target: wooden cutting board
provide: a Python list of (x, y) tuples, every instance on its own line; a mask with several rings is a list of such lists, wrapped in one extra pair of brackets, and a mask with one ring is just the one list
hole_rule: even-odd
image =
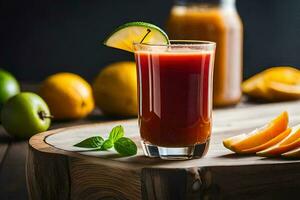
[(137, 120), (132, 120), (85, 125), (48, 131), (34, 136), (29, 141), (30, 145), (27, 163), (27, 183), (31, 199), (150, 199), (256, 199), (279, 199), (289, 197), (297, 197), (300, 185), (300, 160), (267, 159), (255, 156), (238, 156), (223, 147), (222, 140), (227, 137), (249, 131), (263, 125), (286, 109), (290, 113), (290, 125), (300, 123), (300, 101), (285, 103), (278, 103), (252, 106), (244, 108), (236, 108), (215, 110), (213, 114), (214, 122), (210, 147), (207, 156), (203, 158), (185, 161), (166, 161), (144, 157), (140, 144), (137, 156), (130, 157), (121, 157), (114, 151), (103, 152), (95, 151), (85, 151), (72, 145), (88, 137), (98, 135), (105, 137), (115, 125), (123, 125), (127, 136), (133, 138), (139, 144), (139, 135)]

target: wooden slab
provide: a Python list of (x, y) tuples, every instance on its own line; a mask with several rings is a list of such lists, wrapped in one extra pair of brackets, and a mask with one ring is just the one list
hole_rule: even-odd
[(124, 126), (127, 135), (139, 142), (137, 120), (122, 121), (88, 125), (59, 129), (39, 134), (30, 139), (30, 144), (27, 169), (27, 177), (30, 194), (32, 199), (139, 199), (195, 199), (204, 198), (217, 199), (221, 198), (228, 199), (251, 199), (255, 196), (262, 199), (274, 199), (288, 195), (296, 195), (300, 186), (300, 161), (296, 161), (277, 159), (269, 159), (252, 156), (238, 156), (225, 149), (221, 143), (223, 139), (229, 136), (249, 131), (266, 123), (284, 110), (289, 111), (291, 124), (300, 123), (300, 101), (295, 102), (281, 103), (255, 106), (246, 108), (218, 110), (214, 111), (214, 124), (210, 148), (205, 158), (185, 161), (165, 161), (158, 159), (152, 159), (144, 157), (140, 147), (137, 155), (132, 157), (120, 157), (113, 151), (106, 152), (92, 151), (84, 151), (80, 148), (73, 147), (77, 142), (94, 135), (100, 135), (106, 137), (112, 127), (120, 124)]

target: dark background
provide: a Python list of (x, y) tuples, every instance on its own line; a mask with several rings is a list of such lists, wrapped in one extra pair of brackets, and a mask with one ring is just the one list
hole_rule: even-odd
[[(101, 68), (113, 61), (133, 59), (132, 54), (104, 47), (101, 43), (105, 36), (117, 26), (129, 21), (148, 21), (163, 27), (170, 10), (173, 0), (76, 0), (0, 0), (0, 66), (12, 72), (20, 80), (29, 82), (40, 81), (50, 74), (61, 71), (68, 71), (77, 73), (90, 80), (94, 77)], [(245, 30), (244, 53), (244, 77), (248, 77), (253, 74), (260, 71), (269, 66), (280, 65), (291, 65), (300, 66), (300, 0), (237, 0), (237, 7), (243, 21)]]

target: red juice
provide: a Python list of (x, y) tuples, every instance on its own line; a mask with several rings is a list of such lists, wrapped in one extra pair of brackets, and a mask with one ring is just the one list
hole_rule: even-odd
[(139, 119), (140, 133), (143, 140), (146, 143), (152, 144), (163, 147), (184, 147), (207, 143), (210, 137), (212, 122), (212, 99), (213, 53), (208, 51), (176, 52), (156, 52), (136, 51), (135, 56), (137, 65), (138, 83), (139, 109)]

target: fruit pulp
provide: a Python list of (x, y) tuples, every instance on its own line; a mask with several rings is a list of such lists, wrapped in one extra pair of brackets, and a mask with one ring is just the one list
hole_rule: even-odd
[(135, 56), (137, 65), (138, 83), (139, 109), (139, 123), (141, 136), (144, 142), (163, 147), (184, 147), (208, 143), (211, 131), (212, 116), (211, 112), (212, 108), (212, 94), (213, 62), (214, 57), (212, 52), (150, 52), (136, 51)]

